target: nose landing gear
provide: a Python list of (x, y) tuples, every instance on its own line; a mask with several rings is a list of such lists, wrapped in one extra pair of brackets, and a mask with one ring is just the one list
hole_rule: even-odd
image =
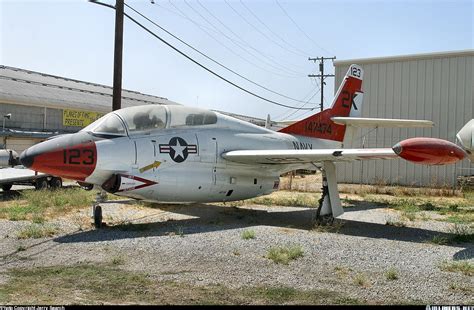
[(95, 201), (93, 204), (92, 208), (93, 222), (95, 229), (99, 229), (105, 226), (107, 224), (103, 223), (102, 208), (99, 203), (105, 202), (107, 199), (107, 194), (105, 191), (101, 190), (101, 192), (98, 192), (96, 196)]
[(96, 229), (100, 229), (102, 226), (102, 218), (103, 220), (102, 213), (102, 209), (100, 205), (93, 205), (93, 211), (94, 225)]

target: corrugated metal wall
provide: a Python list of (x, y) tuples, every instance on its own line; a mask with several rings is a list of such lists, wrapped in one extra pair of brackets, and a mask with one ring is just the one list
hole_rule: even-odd
[[(433, 54), (388, 58), (345, 61), (335, 62), (336, 88), (340, 84), (350, 64), (355, 62), (364, 68), (364, 79), (362, 88), (364, 92), (364, 106), (362, 112), (362, 117), (424, 119), (435, 121), (435, 128), (405, 129), (390, 128), (371, 130), (359, 129), (351, 143), (346, 143), (344, 147), (390, 147), (400, 140), (417, 136), (441, 138), (454, 142), (456, 134), (466, 122), (473, 118), (474, 110), (473, 92), (474, 86), (474, 51), (465, 51), (457, 53)], [(455, 165), (443, 166), (425, 166), (417, 165), (401, 160), (377, 160), (344, 164), (339, 165), (338, 178), (339, 182), (373, 184), (380, 183), (427, 186), (432, 185), (454, 185), (457, 175), (474, 175), (474, 166), (467, 159)]]
[[(59, 109), (48, 108), (15, 104), (8, 104), (0, 101), (0, 116), (10, 113), (12, 114), (11, 119), (5, 121), (5, 128), (10, 128), (27, 130), (38, 131), (52, 131), (71, 132), (75, 132), (82, 128), (63, 125), (63, 110)], [(46, 122), (45, 119), (45, 112), (46, 114)]]

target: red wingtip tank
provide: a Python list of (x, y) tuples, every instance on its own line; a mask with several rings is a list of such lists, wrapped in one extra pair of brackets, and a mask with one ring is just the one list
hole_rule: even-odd
[(466, 157), (466, 153), (462, 148), (451, 142), (445, 140), (433, 138), (411, 138), (402, 141), (393, 146), (392, 149), (397, 155), (406, 160), (417, 164), (430, 165), (441, 165), (452, 164), (464, 159)]

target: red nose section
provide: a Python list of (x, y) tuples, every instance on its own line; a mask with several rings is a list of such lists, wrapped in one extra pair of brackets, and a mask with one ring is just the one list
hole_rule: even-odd
[(65, 137), (60, 137), (55, 139), (43, 142), (24, 151), (20, 156), (20, 160), (23, 165), (33, 170), (78, 181), (84, 181), (95, 169), (97, 161), (97, 150), (94, 141), (84, 141), (77, 144), (71, 139), (65, 141)]
[(433, 138), (412, 138), (401, 141), (392, 148), (396, 154), (406, 160), (414, 163), (428, 165), (442, 165), (455, 163), (465, 158), (467, 154), (460, 147), (455, 144), (445, 140)]

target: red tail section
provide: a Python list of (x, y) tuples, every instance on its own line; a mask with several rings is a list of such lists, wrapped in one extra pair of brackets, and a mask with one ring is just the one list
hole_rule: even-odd
[(351, 109), (354, 105), (354, 109), (357, 110), (361, 108), (360, 103), (358, 107), (353, 102), (359, 92), (360, 94), (363, 76), (363, 69), (357, 65), (351, 65), (343, 81), (340, 86), (333, 102), (331, 108), (325, 110), (280, 130), (280, 132), (285, 133), (306, 136), (316, 138), (338, 141), (342, 142), (345, 134), (346, 126), (334, 123), (331, 118), (336, 116), (343, 117), (348, 117), (351, 113)]

